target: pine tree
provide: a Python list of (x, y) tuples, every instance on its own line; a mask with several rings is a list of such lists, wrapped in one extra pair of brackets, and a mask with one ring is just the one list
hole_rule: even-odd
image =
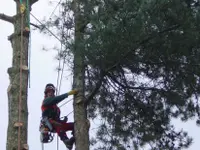
[[(200, 59), (199, 42), (200, 38), (199, 29), (199, 2), (186, 0), (168, 1), (144, 0), (136, 1), (130, 0), (124, 1), (120, 0), (110, 1), (96, 0), (90, 1), (78, 0), (81, 5), (81, 16), (73, 23), (73, 18), (69, 18), (61, 15), (57, 20), (64, 20), (63, 25), (67, 28), (71, 28), (78, 27), (81, 39), (75, 42), (75, 50), (77, 47), (82, 57), (78, 59), (84, 63), (84, 66), (75, 64), (74, 68), (78, 67), (82, 67), (82, 76), (79, 83), (84, 84), (80, 88), (85, 88), (81, 94), (85, 93), (85, 102), (88, 116), (92, 119), (101, 116), (104, 121), (100, 127), (95, 138), (101, 145), (98, 149), (116, 149), (120, 150), (127, 149), (127, 145), (133, 149), (137, 149), (149, 143), (151, 150), (162, 149), (169, 149), (178, 150), (184, 148), (188, 148), (192, 141), (185, 131), (175, 131), (174, 127), (171, 123), (171, 118), (179, 118), (184, 121), (196, 116), (198, 125), (199, 123), (200, 112), (198, 98), (200, 91), (200, 84), (199, 80), (200, 72)], [(68, 48), (73, 51), (74, 49), (74, 42), (65, 41)], [(75, 6), (73, 2), (70, 6), (66, 3), (62, 5), (69, 11)], [(76, 25), (82, 21), (82, 25)], [(80, 136), (79, 140), (84, 137)], [(77, 76), (76, 71), (74, 75)]]
[[(199, 42), (200, 36), (198, 32), (199, 16), (199, 5), (192, 0), (188, 5), (187, 1), (142, 1), (126, 1), (125, 3), (121, 1), (107, 1), (98, 5), (99, 9), (97, 13), (93, 16), (91, 32), (89, 38), (85, 42), (87, 47), (85, 52), (89, 66), (87, 70), (88, 74), (86, 83), (88, 87), (86, 91), (90, 91), (95, 88), (98, 82), (102, 81), (98, 93), (91, 101), (89, 107), (91, 118), (99, 115), (105, 119), (105, 123), (100, 127), (96, 138), (103, 142), (102, 148), (121, 149), (126, 149), (128, 144), (135, 149), (149, 143), (152, 149), (180, 149), (187, 147), (191, 144), (191, 140), (184, 131), (175, 131), (173, 126), (170, 122), (172, 118), (180, 118), (183, 122), (195, 116), (199, 116), (199, 105), (198, 101), (199, 89), (199, 69), (200, 59)], [(100, 72), (104, 72), (103, 80), (96, 80), (101, 79)]]
[(75, 0), (73, 1), (74, 9), (74, 14), (75, 30), (74, 52), (73, 50), (74, 57), (74, 64), (73, 77), (74, 75), (73, 82), (74, 82), (73, 87), (79, 91), (78, 95), (75, 96), (74, 101), (74, 115), (75, 129), (76, 149), (77, 150), (89, 150), (89, 138), (88, 129), (89, 129), (88, 125), (87, 114), (86, 110), (87, 106), (85, 104), (85, 98), (84, 93), (85, 87), (84, 89), (85, 71), (84, 60), (84, 56), (82, 52), (82, 47), (79, 46), (82, 44), (80, 44), (83, 40), (83, 36), (81, 27), (82, 27), (84, 23), (82, 19), (83, 15), (81, 12), (81, 1), (79, 0)]

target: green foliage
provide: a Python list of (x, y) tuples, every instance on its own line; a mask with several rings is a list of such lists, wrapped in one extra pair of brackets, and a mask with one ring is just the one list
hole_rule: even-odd
[[(100, 127), (97, 133), (96, 140), (104, 143), (97, 149), (113, 149), (122, 150), (130, 148), (136, 150), (149, 143), (151, 150), (167, 150), (171, 149), (175, 150), (179, 150), (183, 148), (188, 148), (193, 140), (183, 131), (176, 131), (170, 121), (173, 118), (181, 118), (182, 121), (186, 121), (191, 118), (197, 116), (197, 125), (200, 121), (200, 112), (198, 99), (200, 91), (200, 49), (200, 39), (199, 26), (200, 22), (199, 3), (192, 0), (171, 0), (167, 1), (149, 0), (105, 0), (95, 0), (91, 1), (82, 1), (82, 16), (81, 20), (83, 27), (82, 33), (85, 37), (79, 42), (82, 48), (82, 52), (85, 56), (86, 76), (85, 81), (87, 94), (93, 91), (100, 84), (98, 91), (88, 106), (88, 113), (89, 117), (94, 118), (100, 115), (105, 121)], [(74, 46), (70, 44), (70, 49)]]
[(88, 82), (88, 91), (92, 90), (97, 82), (95, 79), (99, 79), (99, 71), (105, 72), (104, 80), (99, 92), (89, 106), (91, 116), (100, 115), (107, 120), (106, 127), (111, 136), (105, 136), (108, 134), (102, 130), (98, 133), (100, 138), (107, 148), (111, 147), (119, 150), (118, 143), (124, 146), (127, 142), (131, 145), (138, 147), (151, 143), (151, 149), (180, 149), (191, 144), (191, 140), (183, 131), (177, 132), (170, 123), (172, 117), (180, 117), (184, 122), (198, 114), (199, 117), (198, 95), (199, 91), (200, 60), (199, 41), (200, 37), (198, 24), (199, 20), (198, 12), (199, 6), (194, 7), (183, 1), (116, 1), (111, 3), (107, 2), (99, 8), (99, 12), (93, 15), (91, 35), (87, 40), (86, 55), (88, 62), (92, 67), (89, 69), (92, 82)]

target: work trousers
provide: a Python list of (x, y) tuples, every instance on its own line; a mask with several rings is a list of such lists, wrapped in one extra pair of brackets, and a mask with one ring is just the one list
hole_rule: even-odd
[(55, 132), (57, 133), (61, 140), (63, 140), (67, 138), (68, 138), (66, 132), (68, 131), (72, 131), (72, 135), (73, 134), (74, 128), (74, 123), (72, 122), (65, 122), (61, 120), (55, 120), (57, 121), (50, 119), (49, 120), (52, 125)]

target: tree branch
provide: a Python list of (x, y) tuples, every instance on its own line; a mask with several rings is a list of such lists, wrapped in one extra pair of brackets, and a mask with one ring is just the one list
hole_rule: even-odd
[(39, 0), (31, 0), (30, 3), (32, 5), (38, 1)]
[(93, 90), (86, 99), (85, 104), (88, 105), (92, 99), (96, 94), (101, 86), (105, 75), (106, 74), (102, 73), (101, 72), (100, 77), (94, 89)]
[[(111, 70), (116, 67), (120, 64), (122, 59), (119, 60), (119, 61), (105, 71), (104, 72), (104, 73), (101, 73), (99, 81), (97, 83), (95, 88), (94, 89), (89, 95), (86, 99), (86, 105), (90, 104), (89, 103), (98, 91), (102, 84), (104, 76), (106, 75), (104, 74), (107, 73)], [(153, 39), (159, 35), (173, 30), (178, 28), (179, 27), (181, 26), (179, 25), (176, 25), (172, 26), (157, 33), (159, 34), (155, 35), (151, 35), (149, 36), (145, 39), (139, 42), (138, 41), (137, 48), (149, 41)], [(154, 90), (159, 91), (163, 91), (163, 89), (159, 89), (152, 87), (134, 87), (126, 85), (124, 85), (116, 80), (115, 81), (112, 77), (112, 81), (113, 80), (119, 85), (124, 88), (126, 88), (134, 90), (147, 90), (156, 91)], [(122, 56), (122, 58), (124, 58), (129, 55), (129, 53), (133, 50), (131, 50), (129, 51)]]
[(125, 89), (137, 90), (150, 91), (148, 90), (153, 91), (167, 92), (165, 90), (161, 88), (162, 89), (159, 89), (155, 87), (144, 87), (140, 86), (136, 87), (125, 85), (124, 84), (120, 82), (111, 75), (109, 74), (106, 75), (112, 80), (112, 81), (116, 83), (120, 86)]
[(31, 23), (29, 24), (41, 30), (41, 27), (40, 26), (33, 23)]
[(11, 16), (6, 15), (2, 13), (0, 13), (0, 19), (4, 21), (6, 21), (10, 23), (14, 23), (14, 18)]
[[(163, 30), (159, 32), (155, 35), (154, 34), (150, 35), (145, 39), (142, 39), (144, 40), (137, 42), (139, 43), (135, 45), (137, 46), (133, 49), (137, 49), (144, 44), (153, 39), (161, 34), (163, 34), (170, 31), (174, 30), (180, 27), (181, 26), (177, 24), (177, 25), (170, 26), (170, 27)], [(128, 51), (121, 57), (123, 58), (119, 58), (121, 59), (112, 66), (105, 71), (107, 72), (117, 67), (121, 62), (121, 60), (122, 60), (128, 56), (131, 51), (132, 53), (132, 49)]]

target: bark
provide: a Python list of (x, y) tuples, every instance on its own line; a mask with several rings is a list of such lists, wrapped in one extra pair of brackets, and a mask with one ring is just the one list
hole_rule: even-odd
[(76, 148), (76, 150), (89, 150), (89, 131), (88, 133), (89, 128), (88, 124), (86, 108), (88, 106), (85, 104), (84, 89), (84, 83), (85, 75), (84, 77), (85, 72), (84, 61), (84, 57), (81, 51), (80, 45), (82, 37), (81, 30), (81, 28), (84, 23), (85, 22), (82, 22), (80, 17), (81, 17), (80, 13), (79, 8), (80, 5), (78, 0), (74, 0), (74, 4), (75, 8), (74, 11), (75, 15), (75, 41), (74, 60), (74, 79), (73, 77), (74, 84), (73, 86), (76, 90), (77, 88), (79, 92), (74, 98), (74, 104), (73, 102), (74, 108), (74, 112), (75, 128)]
[(13, 23), (14, 22), (14, 18), (11, 16), (6, 15), (2, 13), (0, 13), (0, 19), (6, 21), (10, 23)]
[[(29, 36), (29, 32), (23, 32), (23, 36), (22, 37), (21, 34), (21, 26), (22, 20), (20, 12), (20, 6), (19, 1), (16, 1), (17, 9), (17, 13), (15, 17), (11, 17), (4, 15), (0, 14), (0, 19), (13, 23), (14, 27), (14, 32), (8, 39), (10, 40), (13, 51), (12, 65), (8, 70), (9, 77), (10, 81), (10, 84), (7, 90), (8, 100), (8, 114), (9, 116), (7, 132), (7, 142), (6, 149), (9, 150), (24, 150), (28, 149), (27, 139), (28, 125), (28, 110), (27, 103), (28, 81), (28, 50)], [(28, 24), (28, 17), (26, 12), (23, 19), (23, 31)], [(35, 1), (36, 3), (36, 0), (34, 1), (30, 1), (30, 7)], [(21, 38), (23, 37), (23, 43), (21, 43)], [(26, 7), (26, 1), (23, 1), (23, 2)], [(20, 92), (20, 82), (21, 84), (21, 95)], [(20, 69), (21, 71), (21, 81), (20, 78)], [(21, 62), (20, 60), (22, 60), (22, 64)], [(20, 99), (21, 96), (21, 101)]]

